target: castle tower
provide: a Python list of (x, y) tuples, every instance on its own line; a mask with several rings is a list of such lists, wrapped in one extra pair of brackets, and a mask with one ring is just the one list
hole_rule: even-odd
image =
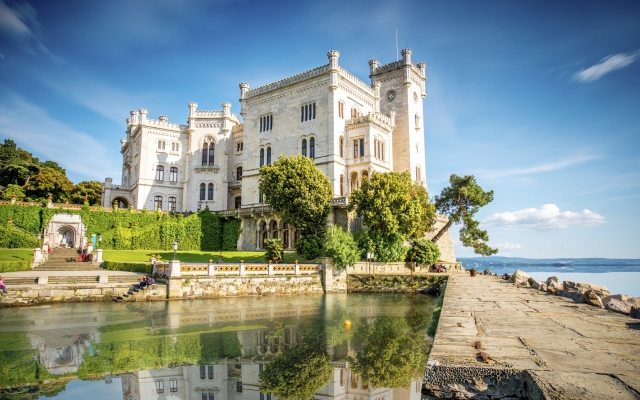
[(393, 150), (393, 170), (399, 172), (410, 171), (413, 179), (426, 185), (423, 110), (423, 100), (426, 96), (425, 87), (425, 64), (413, 64), (411, 60), (411, 49), (403, 49), (401, 60), (382, 66), (378, 66), (378, 60), (373, 59), (369, 61), (372, 86), (377, 89), (379, 84), (380, 102), (380, 112), (387, 115), (391, 112), (395, 112), (395, 128), (393, 132), (392, 146)]

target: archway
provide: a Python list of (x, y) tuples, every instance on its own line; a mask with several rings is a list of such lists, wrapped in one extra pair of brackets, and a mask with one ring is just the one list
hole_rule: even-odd
[(63, 226), (58, 229), (57, 234), (56, 246), (60, 247), (73, 248), (75, 243), (75, 235), (76, 237), (75, 231), (72, 227), (68, 226)]
[(128, 200), (122, 197), (116, 197), (113, 202), (115, 204), (116, 204), (119, 209), (125, 209), (129, 208), (129, 205)]

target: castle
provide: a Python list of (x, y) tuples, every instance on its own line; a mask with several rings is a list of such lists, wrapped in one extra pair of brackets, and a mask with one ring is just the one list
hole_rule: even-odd
[[(286, 248), (292, 248), (300, 231), (283, 223), (262, 201), (258, 188), (260, 166), (273, 162), (280, 155), (300, 154), (314, 159), (315, 165), (330, 178), (335, 197), (329, 223), (357, 230), (359, 222), (346, 209), (350, 192), (358, 188), (363, 179), (373, 172), (410, 171), (414, 180), (426, 185), (423, 117), (423, 101), (425, 97), (426, 63), (412, 63), (410, 49), (403, 49), (401, 60), (382, 66), (374, 59), (369, 60), (371, 84), (365, 83), (338, 65), (339, 51), (328, 51), (328, 64), (276, 82), (250, 90), (248, 83), (240, 83), (240, 117), (231, 112), (231, 103), (223, 103), (221, 111), (199, 111), (197, 103), (188, 103), (189, 111), (186, 125), (169, 122), (167, 116), (160, 116), (158, 120), (147, 118), (147, 110), (131, 111), (131, 117), (127, 119), (127, 138), (121, 140), (121, 152), (123, 156), (122, 185), (114, 185), (109, 177), (103, 184), (102, 206), (109, 207), (115, 203), (122, 208), (148, 209), (181, 212), (208, 209), (232, 214), (237, 211), (242, 219), (242, 233), (237, 249), (253, 250), (261, 249), (265, 238), (282, 238)], [(443, 261), (456, 261), (448, 232), (438, 241)], [(439, 218), (437, 226), (442, 226), (446, 220)]]

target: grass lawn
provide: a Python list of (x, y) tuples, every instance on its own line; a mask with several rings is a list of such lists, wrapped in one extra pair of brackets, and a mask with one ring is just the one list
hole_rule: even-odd
[(33, 249), (10, 249), (2, 248), (0, 251), (0, 261), (17, 261), (24, 260), (31, 261), (33, 258)]
[[(235, 251), (209, 252), (203, 251), (177, 251), (176, 258), (182, 262), (207, 262), (210, 258), (216, 263), (220, 254), (224, 257), (224, 262), (236, 263), (243, 259), (245, 263), (266, 263), (265, 252)], [(162, 259), (169, 260), (173, 259), (173, 251), (131, 250), (104, 250), (103, 255), (103, 260), (117, 262), (148, 262), (152, 254), (160, 255)], [(300, 259), (295, 251), (285, 252), (284, 259), (284, 263), (292, 263), (297, 259), (302, 263), (306, 263), (311, 262)]]
[(11, 350), (26, 349), (30, 349), (30, 342), (26, 335), (23, 336), (25, 337), (20, 339), (4, 340), (0, 340), (0, 351)]

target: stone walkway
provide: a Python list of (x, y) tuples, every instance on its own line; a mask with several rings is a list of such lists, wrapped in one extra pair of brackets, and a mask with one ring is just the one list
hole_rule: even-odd
[(507, 396), (511, 390), (511, 398), (568, 399), (640, 399), (640, 320), (528, 288), (518, 288), (512, 283), (493, 276), (471, 276), (465, 275), (450, 275), (447, 286), (442, 310), (427, 369), (425, 386), (441, 397), (466, 398), (495, 398), (491, 394)]
[(142, 275), (141, 273), (124, 271), (118, 271), (98, 269), (94, 270), (67, 271), (45, 270), (39, 271), (35, 268), (34, 270), (15, 272), (7, 272), (0, 274), (2, 276), (6, 278), (22, 278), (29, 277), (52, 276), (66, 276), (70, 277), (75, 276), (93, 276), (114, 275), (118, 276), (123, 275)]

